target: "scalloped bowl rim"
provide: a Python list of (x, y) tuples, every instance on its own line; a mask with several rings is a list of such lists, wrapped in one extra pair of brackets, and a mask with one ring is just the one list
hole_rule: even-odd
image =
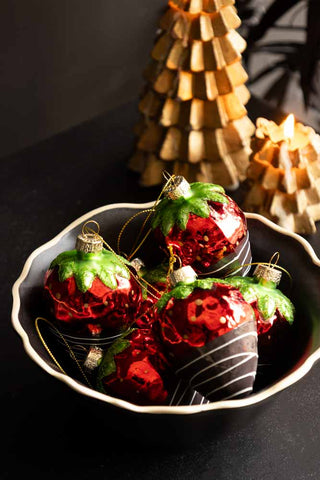
[[(52, 239), (33, 251), (26, 261), (21, 274), (12, 287), (13, 304), (12, 309), (12, 325), (23, 341), (24, 349), (31, 359), (48, 373), (66, 384), (79, 393), (112, 405), (137, 413), (189, 415), (207, 411), (242, 408), (257, 404), (294, 384), (306, 375), (320, 357), (320, 347), (312, 354), (294, 371), (272, 385), (257, 393), (243, 399), (220, 401), (202, 405), (182, 406), (141, 406), (104, 394), (85, 386), (73, 378), (54, 369), (44, 361), (30, 343), (28, 334), (21, 324), (19, 318), (20, 303), (19, 287), (28, 275), (34, 259), (41, 253), (58, 243), (61, 238), (68, 232), (92, 217), (107, 210), (119, 208), (146, 209), (153, 207), (154, 201), (142, 204), (132, 203), (116, 203), (103, 206), (90, 211), (75, 220)], [(302, 245), (316, 266), (320, 267), (320, 261), (309, 242), (301, 236), (283, 228), (259, 214), (251, 213), (245, 213), (246, 218), (258, 220), (277, 232), (293, 238)]]

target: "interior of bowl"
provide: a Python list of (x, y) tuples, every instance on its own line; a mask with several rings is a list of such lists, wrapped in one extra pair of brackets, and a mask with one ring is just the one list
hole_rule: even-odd
[[(247, 214), (253, 262), (268, 262), (275, 252), (279, 252), (280, 256), (279, 264), (292, 276), (284, 274), (280, 286), (281, 290), (291, 299), (297, 309), (291, 335), (276, 353), (276, 361), (272, 364), (259, 364), (254, 390), (250, 397), (258, 398), (257, 394), (267, 390), (272, 385), (295, 372), (320, 348), (320, 299), (318, 294), (320, 286), (320, 264), (306, 242), (296, 235), (288, 233), (258, 215)], [(43, 344), (35, 327), (35, 318), (40, 317), (48, 317), (48, 310), (43, 295), (43, 282), (45, 273), (52, 260), (60, 253), (74, 248), (75, 240), (81, 229), (82, 224), (89, 219), (97, 220), (101, 228), (100, 233), (112, 248), (116, 249), (119, 232), (126, 221), (137, 213), (151, 206), (153, 203), (141, 205), (111, 205), (89, 213), (77, 220), (52, 240), (35, 251), (28, 260), (20, 278), (16, 283), (16, 298), (14, 298), (13, 321), (20, 334), (27, 337), (28, 351), (36, 360), (40, 358), (43, 364), (49, 367), (50, 373), (59, 371)], [(141, 228), (145, 215), (138, 215), (132, 220), (122, 236), (120, 247), (122, 252), (129, 252)], [(150, 235), (137, 254), (148, 266), (154, 265), (162, 258), (160, 252), (155, 247), (152, 235)], [(69, 375), (81, 386), (83, 379), (69, 357), (67, 355), (62, 361)], [(297, 375), (288, 383), (292, 383), (302, 376)], [(240, 401), (234, 400), (235, 404)]]

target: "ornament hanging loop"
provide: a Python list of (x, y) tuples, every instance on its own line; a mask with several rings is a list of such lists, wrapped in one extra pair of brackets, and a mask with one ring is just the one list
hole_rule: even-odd
[(280, 269), (276, 268), (279, 260), (280, 256), (279, 252), (275, 252), (270, 259), (268, 264), (258, 264), (255, 270), (253, 275), (257, 278), (263, 280), (270, 281), (278, 285), (279, 285), (282, 277), (282, 273)]
[[(103, 238), (99, 235), (100, 229), (99, 223), (94, 220), (87, 220), (82, 227), (82, 231), (80, 235), (78, 235), (76, 242), (76, 250), (85, 253), (96, 253), (100, 252), (103, 248)], [(96, 231), (88, 227), (91, 222), (96, 226), (98, 230)]]
[(162, 173), (162, 174), (166, 182), (168, 182), (172, 179), (173, 175), (172, 175), (168, 172), (165, 170)]
[[(100, 226), (98, 222), (94, 220), (90, 219), (83, 224), (82, 229), (82, 235), (86, 235), (93, 234), (99, 235), (100, 231)], [(97, 227), (97, 231), (95, 231), (92, 229), (87, 227), (88, 224), (93, 224)]]
[(174, 255), (175, 261), (178, 261), (179, 265), (179, 268), (183, 268), (181, 267), (183, 266), (181, 258), (177, 255)]
[(272, 256), (269, 261), (269, 266), (270, 268), (274, 268), (278, 263), (280, 258), (280, 254), (279, 252), (275, 252)]

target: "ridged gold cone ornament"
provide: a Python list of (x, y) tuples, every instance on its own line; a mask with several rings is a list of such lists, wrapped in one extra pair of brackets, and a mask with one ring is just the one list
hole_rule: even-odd
[(145, 72), (146, 85), (140, 99), (139, 108), (141, 119), (136, 127), (137, 140), (135, 152), (128, 165), (131, 169), (141, 174), (141, 184), (145, 186), (154, 186), (162, 183), (164, 170), (170, 173), (182, 175), (190, 182), (198, 181), (218, 183), (229, 189), (234, 189), (245, 179), (251, 151), (250, 142), (256, 128), (247, 115), (246, 105), (250, 98), (250, 92), (245, 86), (248, 76), (241, 63), (241, 55), (246, 47), (246, 41), (234, 30), (242, 24), (234, 6), (234, 0), (173, 0), (168, 2), (168, 8), (160, 21), (160, 31), (151, 53), (151, 60)]
[(300, 123), (293, 124), (293, 130), (289, 137), (285, 135), (285, 126), (290, 119), (278, 126), (273, 122), (259, 117), (257, 121), (257, 128), (255, 137), (252, 142), (253, 154), (247, 174), (250, 183), (250, 187), (244, 201), (243, 208), (247, 211), (259, 213), (291, 231), (301, 234), (311, 234), (316, 232), (315, 222), (320, 220), (320, 137), (311, 127), (307, 127)]
[(231, 6), (235, 4), (235, 0), (171, 0), (170, 4), (180, 9), (188, 11), (192, 14), (203, 13), (213, 13), (219, 11), (222, 7)]

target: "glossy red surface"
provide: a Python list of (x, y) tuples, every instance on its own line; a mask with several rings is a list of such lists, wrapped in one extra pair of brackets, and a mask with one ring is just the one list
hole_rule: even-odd
[(164, 403), (168, 394), (163, 381), (162, 374), (166, 371), (168, 364), (162, 350), (161, 345), (152, 331), (148, 329), (137, 329), (125, 339), (130, 341), (128, 347), (120, 353), (114, 356), (116, 371), (104, 378), (103, 383), (106, 392), (140, 405)]
[(116, 276), (118, 287), (114, 290), (105, 285), (99, 278), (95, 278), (90, 289), (84, 293), (78, 290), (74, 277), (69, 278), (63, 282), (60, 282), (57, 270), (55, 268), (47, 273), (45, 281), (45, 289), (48, 294), (53, 310), (54, 317), (63, 324), (76, 330), (85, 328), (92, 332), (99, 333), (99, 329), (107, 329), (118, 330), (124, 328), (133, 322), (141, 299), (141, 291), (139, 286), (132, 276), (129, 280), (119, 276)]
[(186, 299), (171, 299), (163, 310), (160, 312), (159, 317), (163, 339), (168, 346), (176, 352), (181, 351), (180, 347), (184, 345), (191, 347), (201, 347), (217, 337), (222, 335), (233, 329), (243, 323), (254, 318), (252, 308), (243, 298), (241, 294), (236, 288), (226, 285), (216, 283), (211, 290), (204, 290), (197, 287)]
[(183, 265), (190, 265), (199, 273), (213, 265), (229, 254), (234, 252), (235, 248), (247, 233), (247, 228), (245, 216), (236, 203), (232, 199), (228, 197), (229, 202), (226, 204), (215, 202), (208, 202), (210, 207), (210, 216), (206, 219), (191, 213), (185, 230), (181, 230), (175, 225), (165, 238), (160, 230), (156, 228), (156, 236), (162, 246), (172, 246), (174, 254), (180, 258)]

